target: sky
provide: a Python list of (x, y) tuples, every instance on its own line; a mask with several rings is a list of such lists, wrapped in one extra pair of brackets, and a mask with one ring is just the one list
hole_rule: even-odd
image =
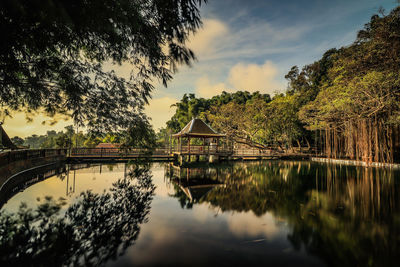
[[(387, 13), (397, 5), (396, 0), (240, 0), (209, 0), (207, 4), (201, 7), (203, 26), (189, 41), (188, 46), (195, 52), (197, 59), (190, 67), (182, 65), (166, 88), (156, 81), (154, 83), (155, 87), (150, 104), (146, 108), (146, 114), (151, 118), (151, 122), (155, 130), (165, 126), (166, 121), (170, 119), (176, 110), (171, 105), (179, 101), (185, 93), (193, 93), (200, 97), (208, 98), (219, 94), (223, 91), (232, 92), (240, 90), (273, 94), (277, 92), (284, 92), (287, 85), (284, 76), (294, 64), (300, 67), (320, 59), (325, 51), (331, 48), (339, 48), (350, 44), (355, 40), (357, 33), (374, 13), (375, 15), (381, 6)], [(47, 130), (61, 130), (72, 122), (61, 120), (53, 126), (41, 122), (51, 120), (40, 114), (31, 123), (27, 123), (24, 114), (19, 113), (6, 120), (3, 127), (11, 137), (16, 135), (24, 137), (34, 134), (45, 134)], [(116, 70), (122, 74), (130, 72), (130, 65), (124, 65)]]

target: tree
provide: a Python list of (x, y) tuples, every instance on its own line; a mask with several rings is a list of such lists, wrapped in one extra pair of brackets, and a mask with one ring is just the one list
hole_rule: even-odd
[[(256, 95), (253, 99), (250, 99), (245, 102), (234, 100), (226, 104), (219, 106), (213, 106), (204, 114), (210, 122), (214, 129), (218, 131), (226, 134), (228, 138), (238, 143), (242, 143), (253, 147), (264, 148), (267, 144), (265, 138), (265, 110), (269, 98), (260, 97)], [(240, 96), (240, 94), (235, 94), (235, 96)], [(237, 99), (236, 97), (232, 99)]]
[[(49, 1), (31, 0), (5, 0), (0, 3), (0, 32), (2, 39), (0, 46), (0, 104), (4, 109), (1, 115), (9, 115), (10, 111), (21, 110), (29, 112), (43, 110), (50, 116), (58, 113), (70, 115), (77, 125), (86, 125), (91, 129), (100, 131), (125, 129), (133, 117), (145, 119), (142, 110), (153, 88), (152, 79), (160, 80), (166, 86), (178, 64), (190, 64), (195, 57), (193, 53), (185, 44), (190, 33), (194, 32), (202, 25), (198, 7), (207, 0), (110, 0), (103, 1), (87, 0), (53, 0)], [(109, 64), (125, 64), (133, 66), (129, 77), (120, 77), (113, 70), (109, 70)]]
[(18, 136), (13, 136), (15, 137), (11, 138), (12, 143), (17, 146), (23, 146), (24, 144), (24, 139), (22, 139), (22, 138)]
[(61, 134), (55, 138), (55, 144), (57, 148), (70, 148), (72, 144), (70, 137), (67, 134), (63, 133)]
[(173, 105), (176, 109), (176, 111), (172, 118), (167, 122), (167, 128), (175, 133), (181, 130), (192, 118), (196, 117), (200, 117), (206, 121), (206, 122), (210, 122), (207, 116), (207, 112), (213, 109), (217, 110), (219, 106), (220, 107), (231, 102), (233, 102), (239, 105), (245, 105), (249, 101), (256, 99), (261, 99), (268, 103), (271, 99), (268, 94), (261, 94), (257, 91), (252, 94), (246, 91), (238, 91), (234, 93), (221, 92), (223, 93), (221, 95), (215, 96), (210, 99), (198, 98), (193, 94), (186, 94), (182, 97), (181, 101)]
[(156, 145), (156, 135), (152, 127), (147, 120), (143, 120), (137, 119), (135, 122), (131, 123), (127, 131), (123, 135), (123, 147), (146, 148), (154, 148)]
[(98, 144), (102, 142), (102, 138), (98, 136), (94, 135), (90, 135), (90, 133), (84, 142), (83, 145), (85, 147), (93, 148), (97, 146)]
[(176, 112), (169, 122), (167, 122), (167, 127), (173, 131), (173, 132), (177, 132), (185, 126), (191, 119), (196, 117), (209, 108), (209, 101), (203, 98), (196, 98), (195, 94), (184, 94), (180, 102), (179, 102), (171, 106), (176, 107)]
[(314, 100), (303, 107), (300, 112), (300, 117), (310, 128), (322, 131), (322, 135), (325, 153), (329, 157), (346, 157), (359, 160), (368, 161), (393, 162), (400, 154), (398, 143), (400, 132), (400, 107), (399, 103), (400, 97), (400, 80), (398, 75), (400, 71), (400, 7), (397, 7), (386, 16), (373, 15), (371, 19), (359, 33), (356, 41), (350, 46), (339, 50), (336, 54), (334, 59), (327, 72), (328, 79), (322, 84), (320, 91)]
[(105, 143), (120, 143), (121, 139), (121, 136), (118, 134), (109, 133), (103, 138), (102, 142)]

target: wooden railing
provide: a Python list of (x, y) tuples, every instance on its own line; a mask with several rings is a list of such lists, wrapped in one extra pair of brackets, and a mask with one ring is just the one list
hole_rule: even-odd
[[(183, 147), (166, 148), (146, 149), (124, 148), (74, 148), (70, 150), (70, 156), (75, 157), (144, 157), (160, 157), (165, 156), (163, 157), (171, 156), (175, 152), (179, 152), (184, 154), (189, 153), (189, 146), (181, 146)], [(278, 151), (267, 149), (263, 150), (257, 149), (234, 149), (234, 150), (224, 147), (203, 146), (197, 145), (190, 145), (190, 153), (193, 155), (200, 154), (198, 155), (216, 154), (214, 153), (223, 154), (227, 154), (240, 157), (241, 156), (270, 156), (282, 154), (283, 152), (279, 153)]]
[(172, 153), (168, 148), (145, 149), (141, 149), (129, 148), (125, 149), (113, 148), (72, 148), (70, 151), (70, 156), (75, 157), (80, 157), (84, 156), (93, 157), (139, 157), (144, 156), (142, 157), (149, 156), (168, 156)]
[(267, 156), (276, 155), (277, 153), (278, 152), (274, 150), (270, 150), (252, 149), (234, 149), (233, 154), (235, 156)]
[[(143, 149), (129, 148), (73, 148), (68, 151), (68, 149), (33, 149), (9, 151), (0, 153), (0, 167), (5, 166), (13, 162), (30, 159), (54, 157), (60, 155), (75, 157), (105, 157), (109, 158), (116, 157), (155, 157), (153, 158), (161, 157), (166, 158), (171, 157), (174, 152), (188, 153), (189, 147), (187, 146), (183, 146), (180, 148), (176, 147), (172, 148)], [(230, 149), (222, 146), (218, 147), (210, 146), (191, 145), (190, 149), (192, 156), (197, 154), (201, 155), (214, 154), (214, 153), (230, 155), (237, 157), (252, 157), (250, 156), (260, 157), (277, 156), (287, 154), (283, 151), (279, 151), (272, 149)]]
[[(191, 145), (190, 148), (190, 153), (193, 154), (205, 154), (224, 153), (231, 153), (233, 152), (232, 148), (231, 148), (224, 146), (211, 146), (195, 145)], [(173, 149), (174, 152), (187, 153), (189, 153), (189, 146), (185, 145), (185, 146), (178, 147), (180, 146), (175, 146)]]
[(21, 161), (31, 159), (36, 159), (49, 157), (53, 157), (63, 155), (65, 156), (67, 153), (67, 149), (25, 149), (23, 150), (18, 150), (2, 152), (0, 154), (0, 167), (2, 167), (14, 162), (19, 161)]

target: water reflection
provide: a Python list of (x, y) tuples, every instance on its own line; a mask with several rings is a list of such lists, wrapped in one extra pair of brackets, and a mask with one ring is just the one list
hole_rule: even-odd
[[(334, 165), (329, 165), (307, 162), (257, 162), (252, 163), (228, 165), (221, 168), (209, 168), (209, 167), (185, 169), (170, 166), (166, 167), (166, 174), (174, 185), (175, 193), (171, 195), (177, 198), (183, 208), (191, 208), (195, 205), (205, 204), (222, 212), (252, 212), (259, 217), (272, 215), (288, 225), (290, 230), (287, 237), (295, 250), (305, 250), (310, 255), (315, 255), (331, 266), (351, 266), (389, 266), (397, 264), (400, 258), (400, 218), (399, 177), (399, 173), (389, 169), (368, 168)], [(243, 231), (244, 226), (235, 227)], [(253, 225), (247, 225), (250, 229)]]
[[(8, 266), (17, 265), (128, 265), (171, 265), (175, 266), (234, 265), (327, 266), (394, 266), (400, 259), (400, 225), (399, 172), (383, 169), (330, 165), (308, 162), (267, 161), (228, 164), (211, 167), (182, 168), (166, 165), (141, 166), (120, 164), (110, 165), (73, 165), (65, 172), (35, 184), (36, 178), (32, 180), (31, 186), (8, 201), (0, 213), (0, 264)], [(22, 199), (28, 203), (17, 208)], [(53, 197), (44, 197), (51, 193)]]
[(102, 193), (94, 193), (90, 191), (83, 191), (76, 201), (63, 211), (63, 206), (67, 204), (65, 198), (55, 199), (49, 195), (43, 199), (38, 198), (38, 204), (34, 209), (22, 202), (17, 212), (8, 212), (3, 209), (0, 213), (0, 262), (2, 266), (58, 266), (62, 265), (83, 266), (101, 265), (111, 259), (115, 259), (124, 253), (128, 247), (132, 245), (138, 237), (141, 224), (146, 223), (155, 188), (148, 166), (138, 166), (132, 165), (124, 177), (114, 182), (109, 190)]

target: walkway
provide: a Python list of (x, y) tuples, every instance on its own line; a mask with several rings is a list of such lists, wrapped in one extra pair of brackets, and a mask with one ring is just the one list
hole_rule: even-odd
[[(131, 148), (127, 149), (109, 148), (72, 148), (69, 154), (69, 158), (74, 159), (142, 159), (166, 161), (171, 161), (175, 158), (174, 154), (184, 154), (188, 153), (186, 148), (184, 146), (179, 153), (175, 149), (164, 148), (158, 148), (153, 150), (145, 149), (135, 149)], [(191, 146), (190, 155), (207, 155), (214, 154), (223, 155), (232, 159), (242, 159), (246, 160), (255, 159), (272, 159), (279, 158), (284, 154), (269, 150), (250, 149), (226, 150), (210, 151), (208, 146)]]

